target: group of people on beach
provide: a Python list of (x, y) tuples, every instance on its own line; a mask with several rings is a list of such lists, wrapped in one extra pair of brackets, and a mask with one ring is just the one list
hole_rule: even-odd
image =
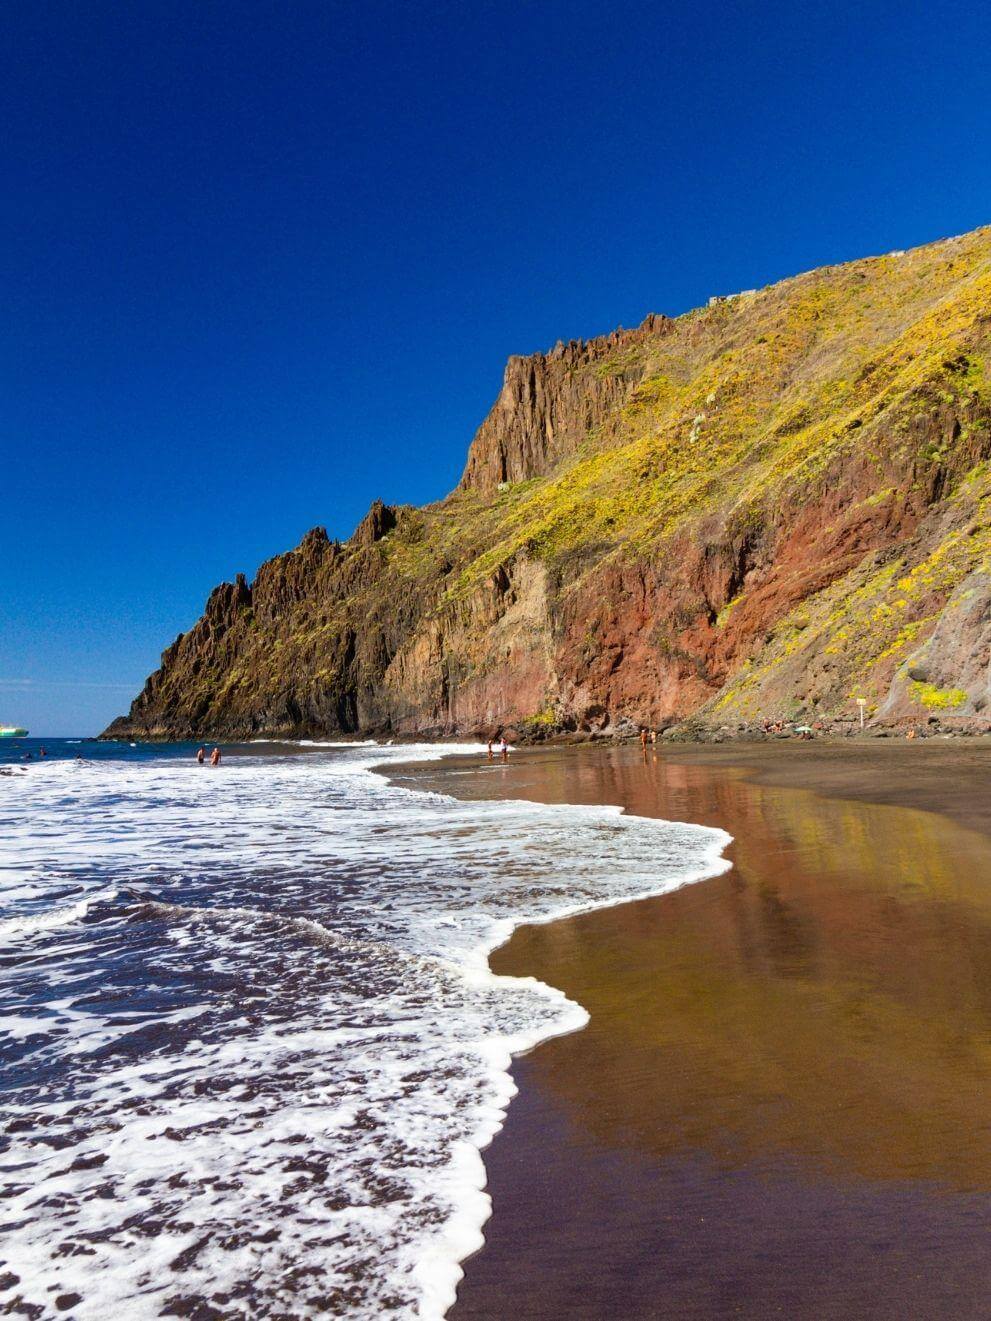
[[(219, 747), (215, 746), (210, 756), (210, 764), (215, 767), (221, 765), (221, 753)], [(196, 753), (196, 760), (199, 765), (205, 764), (206, 756), (206, 751), (205, 747), (201, 746)]]
[[(504, 735), (502, 735), (498, 743), (497, 750), (502, 761), (507, 762), (509, 749)], [(492, 762), (495, 758), (494, 745), (493, 740), (489, 739), (487, 744), (488, 760)]]

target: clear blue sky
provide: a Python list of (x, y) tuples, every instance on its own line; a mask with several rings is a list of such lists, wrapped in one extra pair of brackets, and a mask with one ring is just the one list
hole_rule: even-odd
[(6, 7), (0, 62), (0, 439), (4, 493), (0, 527), (0, 720), (28, 723), (37, 734), (94, 733), (127, 705), (167, 643), (194, 621), (211, 586), (294, 544), (315, 523), (346, 537), (374, 497), (423, 503), (456, 483), (470, 437), (498, 389), (505, 356), (639, 322), (649, 310), (678, 313), (716, 293), (759, 285), (815, 265), (916, 244), (991, 222), (991, 17), (985, 7), (955, 3), (760, 4), (416, 3), (35, 2)]

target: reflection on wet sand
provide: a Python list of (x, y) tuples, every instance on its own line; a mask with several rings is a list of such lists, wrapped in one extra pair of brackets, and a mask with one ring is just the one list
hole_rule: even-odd
[(984, 1249), (991, 1176), (991, 840), (931, 814), (757, 786), (735, 772), (640, 755), (640, 750), (551, 754), (517, 767), (514, 778), (473, 788), (552, 801), (621, 802), (628, 811), (721, 826), (734, 835), (732, 872), (665, 897), (520, 931), (492, 960), (497, 972), (533, 974), (563, 989), (592, 1013), (587, 1030), (546, 1044), (516, 1064), (521, 1093), (487, 1159), (495, 1207), (484, 1251), (470, 1263), (454, 1318), (507, 1316), (987, 1316), (991, 1274)]

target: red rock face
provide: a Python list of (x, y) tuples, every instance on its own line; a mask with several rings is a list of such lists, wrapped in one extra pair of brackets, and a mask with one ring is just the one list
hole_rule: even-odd
[(343, 546), (315, 528), (296, 549), (213, 591), (201, 619), (169, 648), (130, 711), (107, 733), (143, 737), (233, 737), (329, 733), (606, 732), (666, 724), (698, 713), (709, 722), (850, 714), (856, 694), (887, 719), (924, 718), (929, 709), (977, 718), (991, 700), (991, 389), (991, 232), (982, 231), (905, 256), (831, 268), (673, 321), (651, 316), (639, 328), (509, 361), (500, 395), (471, 445), (462, 482), (447, 500), (421, 511), (376, 504)]

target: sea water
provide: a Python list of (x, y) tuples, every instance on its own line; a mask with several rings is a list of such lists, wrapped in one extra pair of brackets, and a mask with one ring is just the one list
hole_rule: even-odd
[(462, 752), (483, 775), (484, 751), (470, 746), (254, 746), (214, 767), (196, 765), (189, 749), (60, 743), (54, 759), (9, 747), (0, 783), (0, 1051), (4, 1108), (0, 1178), (0, 1310), (36, 1317), (309, 1317), (318, 1314), (439, 1318), (452, 1305), (463, 1259), (480, 1245), (490, 1208), (481, 1151), (497, 1131), (513, 1092), (510, 1056), (587, 1021), (583, 1008), (536, 980), (495, 977), (487, 957), (517, 926), (667, 890), (721, 872), (727, 835), (702, 827), (624, 816), (618, 809), (459, 799), (393, 786), (371, 767)]

